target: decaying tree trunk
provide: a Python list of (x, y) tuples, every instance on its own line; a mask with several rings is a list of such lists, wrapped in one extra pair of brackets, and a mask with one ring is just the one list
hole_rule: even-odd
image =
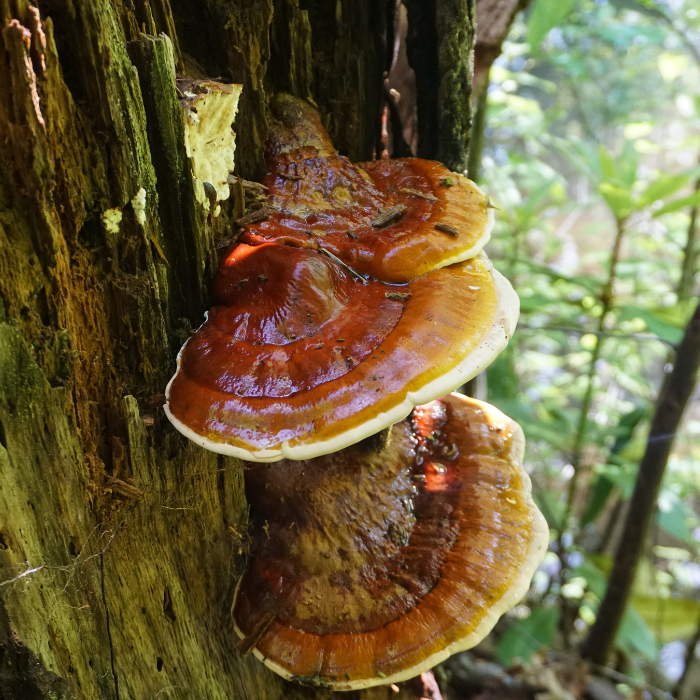
[[(183, 119), (174, 86), (176, 73), (243, 84), (237, 120), (236, 173), (252, 181), (262, 175), (268, 96), (282, 90), (316, 101), (338, 150), (356, 160), (370, 159), (379, 140), (383, 74), (391, 59), (394, 0), (36, 0), (0, 0), (0, 699), (145, 700), (149, 698), (265, 699), (326, 697), (327, 692), (286, 683), (237, 649), (230, 614), (233, 589), (244, 567), (247, 545), (243, 463), (196, 447), (171, 428), (162, 411), (164, 385), (173, 372), (177, 351), (208, 306), (208, 286), (216, 270), (216, 249), (229, 239), (245, 205), (237, 189), (212, 221), (194, 198), (190, 165), (183, 145)], [(474, 27), (473, 0), (443, 0), (423, 28), (439, 43), (430, 78), (437, 81), (442, 122), (435, 154), (453, 153), (452, 167), (464, 162), (469, 115), (467, 81)], [(363, 698), (403, 697), (380, 688), (364, 692)]]

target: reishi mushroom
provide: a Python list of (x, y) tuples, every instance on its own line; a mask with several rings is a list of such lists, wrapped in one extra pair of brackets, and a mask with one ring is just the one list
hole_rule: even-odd
[(284, 246), (271, 242), (259, 246), (235, 245), (227, 252), (214, 285), (215, 305), (204, 324), (181, 350), (177, 373), (166, 389), (168, 417), (181, 433), (210, 450), (250, 460), (306, 459), (344, 448), (403, 419), (414, 406), (432, 400), (461, 385), (490, 363), (508, 342), (517, 320), (518, 299), (507, 281), (482, 256), (430, 272), (404, 285), (391, 285), (375, 280), (359, 281), (345, 268), (315, 250)]
[[(256, 462), (244, 475), (254, 528), (254, 554), (237, 588), (232, 609), (240, 650), (253, 653), (281, 676), (346, 691), (410, 678), (483, 639), (503, 612), (520, 600), (547, 547), (548, 527), (531, 499), (529, 478), (521, 465), (524, 443), (521, 428), (494, 408), (457, 394), (440, 397), (470, 379), (496, 357), (513, 333), (519, 310), (518, 295), (481, 252), (495, 220), (488, 199), (476, 185), (432, 162), (408, 159), (354, 165), (336, 153), (316, 111), (297, 98), (282, 95), (273, 106), (277, 121), (267, 141), (266, 206), (238, 220), (244, 231), (223, 254), (213, 292), (215, 303), (206, 320), (180, 351), (177, 372), (166, 388), (166, 414), (180, 432), (207, 449)], [(387, 428), (388, 441), (366, 439)]]
[(519, 426), (493, 407), (456, 393), (415, 409), (410, 417), (393, 427), (389, 446), (381, 452), (368, 450), (363, 442), (340, 452), (305, 461), (283, 461), (245, 471), (253, 527), (254, 556), (237, 589), (232, 610), (241, 646), (283, 677), (345, 690), (404, 680), (427, 670), (453, 653), (475, 646), (491, 629), (500, 615), (521, 599), (548, 546), (548, 527), (531, 498), (529, 477), (521, 465), (525, 441)]
[(307, 459), (346, 447), (403, 419), (415, 405), (431, 401), (468, 381), (491, 362), (511, 338), (520, 308), (516, 293), (480, 251), (489, 236), (494, 217), (484, 194), (470, 181), (429, 160), (409, 159), (354, 165), (335, 151), (316, 111), (300, 99), (282, 95), (274, 104), (277, 121), (267, 140), (268, 175), (265, 179), (269, 206), (244, 218), (242, 236), (224, 254), (214, 288), (215, 305), (207, 320), (180, 352), (177, 371), (166, 390), (166, 414), (179, 431), (207, 449), (253, 461)]
[(240, 241), (253, 244), (272, 239), (304, 245), (312, 235), (322, 247), (359, 272), (390, 283), (405, 283), (434, 269), (475, 257), (488, 241), (495, 222), (493, 209), (483, 191), (464, 176), (451, 172), (437, 162), (419, 159), (380, 160), (355, 165), (335, 151), (316, 111), (304, 102), (288, 95), (280, 95), (272, 105), (278, 120), (268, 136), (266, 155), (268, 173), (262, 183), (268, 188), (270, 215), (246, 229)]

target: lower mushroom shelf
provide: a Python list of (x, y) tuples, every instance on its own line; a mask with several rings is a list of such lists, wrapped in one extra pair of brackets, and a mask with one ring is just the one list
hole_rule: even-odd
[(241, 643), (281, 676), (342, 690), (367, 687), (406, 679), (426, 670), (456, 652), (475, 646), (491, 629), (501, 614), (521, 600), (548, 545), (548, 527), (531, 498), (530, 479), (521, 466), (525, 439), (519, 426), (493, 407), (456, 393), (415, 409), (407, 419), (393, 426), (388, 446), (382, 450), (364, 443), (316, 459), (252, 465), (246, 473), (246, 490), (251, 507), (255, 543), (253, 559), (237, 590), (233, 613)]

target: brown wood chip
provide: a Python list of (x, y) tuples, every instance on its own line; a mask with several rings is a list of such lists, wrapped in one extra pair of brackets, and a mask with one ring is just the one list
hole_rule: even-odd
[(398, 301), (405, 301), (411, 298), (412, 294), (411, 293), (395, 292), (385, 292), (385, 298)]
[(358, 239), (359, 237), (357, 233), (356, 233), (351, 229), (347, 231), (347, 236), (352, 239)]
[(108, 476), (107, 479), (107, 488), (111, 489), (112, 492), (130, 499), (138, 501), (142, 499), (145, 495), (143, 491), (128, 483), (114, 477)]
[(313, 349), (320, 349), (325, 345), (322, 343), (320, 343), (314, 346), (313, 345)]
[(246, 226), (253, 223), (267, 219), (274, 211), (273, 209), (267, 207), (263, 207), (255, 212), (252, 212), (242, 217), (234, 222), (239, 226)]
[(382, 228), (391, 224), (398, 220), (408, 208), (404, 205), (400, 204), (393, 207), (380, 211), (378, 215), (373, 220), (371, 225), (375, 228)]
[(438, 223), (433, 227), (437, 230), (447, 234), (453, 237), (459, 236), (459, 231), (455, 228), (443, 223)]
[(166, 398), (165, 394), (158, 394), (153, 396), (149, 403), (150, 406), (155, 407), (163, 406), (166, 402)]
[(438, 197), (430, 193), (425, 193), (415, 189), (409, 188), (403, 188), (399, 190), (402, 193), (412, 195), (430, 201), (435, 202), (439, 201)]

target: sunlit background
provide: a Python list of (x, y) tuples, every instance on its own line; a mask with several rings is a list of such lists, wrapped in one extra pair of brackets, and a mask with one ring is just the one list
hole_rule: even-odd
[[(474, 173), (499, 209), (497, 231), (488, 249), (498, 268), (511, 279), (522, 300), (521, 322), (510, 345), (478, 383), (477, 394), (521, 422), (528, 438), (527, 467), (532, 476), (536, 498), (552, 529), (552, 547), (535, 579), (536, 595), (514, 610), (491, 642), (502, 664), (531, 660), (548, 648), (567, 653), (582, 639), (595, 617), (634, 483), (656, 397), (673, 360), (673, 349), (695, 304), (698, 282), (695, 238), (700, 166), (700, 2), (677, 0), (536, 0), (514, 23), (501, 56), (491, 68), (480, 171)], [(618, 637), (616, 669), (656, 687), (693, 697), (700, 687), (700, 671), (691, 668), (679, 687), (687, 646), (697, 642), (700, 619), (700, 412), (697, 393), (685, 415), (663, 485), (653, 530)], [(617, 687), (627, 694), (640, 691), (622, 683)]]

